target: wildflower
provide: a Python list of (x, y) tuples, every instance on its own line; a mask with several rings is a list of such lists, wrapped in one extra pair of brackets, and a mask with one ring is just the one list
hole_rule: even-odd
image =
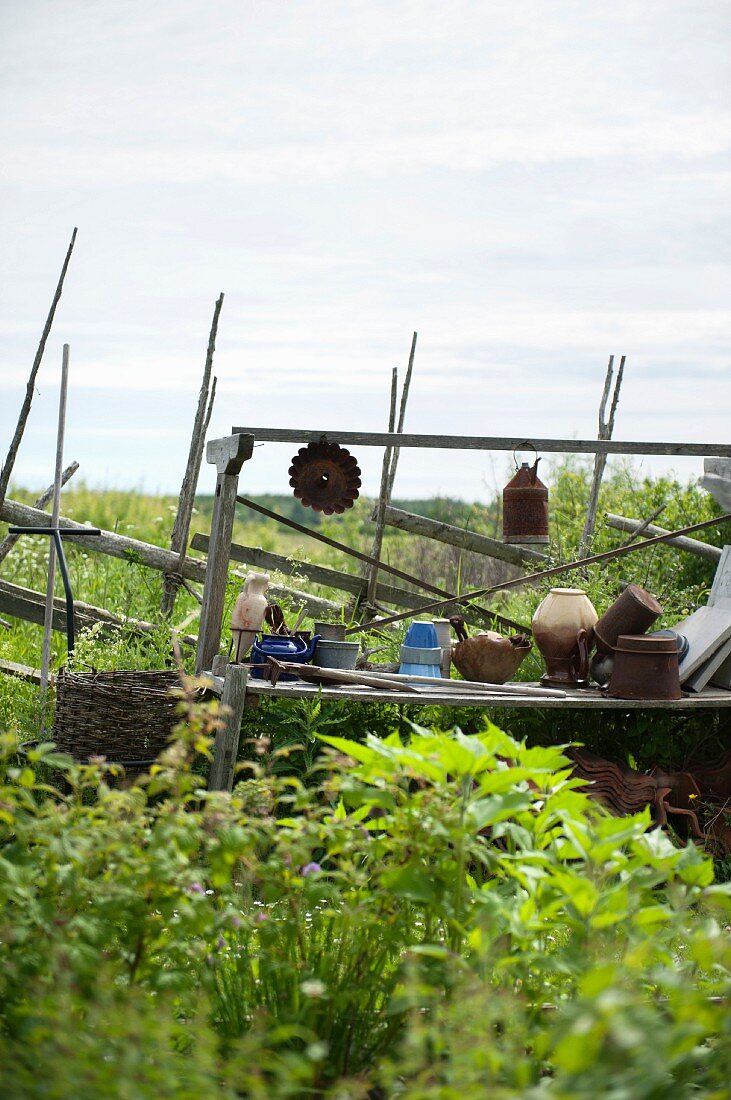
[(187, 888), (187, 893), (194, 895), (202, 895), (206, 892), (203, 886), (198, 882), (194, 882), (189, 884)]
[(259, 911), (254, 915), (253, 919), (255, 924), (261, 924), (265, 922), (268, 918), (268, 914), (263, 911)]
[(301, 982), (300, 989), (304, 996), (315, 998), (320, 998), (326, 993), (326, 987), (324, 983), (317, 979), (312, 979)]
[(300, 872), (303, 877), (306, 877), (310, 875), (321, 871), (322, 869), (319, 863), (313, 861), (307, 864), (302, 867)]
[(230, 923), (232, 928), (236, 929), (240, 928), (242, 923), (240, 918), (235, 914), (230, 917)]

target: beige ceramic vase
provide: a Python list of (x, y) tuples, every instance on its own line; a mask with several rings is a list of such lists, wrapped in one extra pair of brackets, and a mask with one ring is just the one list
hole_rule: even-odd
[(244, 587), (236, 601), (232, 615), (231, 627), (234, 649), (234, 663), (241, 663), (252, 645), (255, 637), (262, 625), (267, 605), (266, 590), (270, 580), (269, 575), (250, 571), (245, 580)]
[(534, 638), (546, 664), (546, 672), (540, 682), (562, 686), (582, 686), (586, 683), (588, 674), (588, 652), (591, 631), (598, 619), (597, 613), (585, 592), (581, 589), (553, 588), (547, 595), (536, 610), (532, 623)]

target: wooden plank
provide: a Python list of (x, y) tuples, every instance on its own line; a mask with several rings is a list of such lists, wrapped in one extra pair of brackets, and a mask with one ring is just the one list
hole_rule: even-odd
[(516, 566), (522, 566), (529, 562), (546, 562), (546, 556), (536, 551), (518, 546), (507, 544), (478, 533), (469, 531), (450, 524), (434, 520), (390, 506), (385, 509), (384, 518), (386, 525), (482, 555), (501, 560)]
[(689, 647), (685, 657), (681, 660), (679, 669), (681, 686), (731, 637), (731, 605), (725, 607), (722, 601), (712, 607), (700, 607), (687, 618), (672, 627), (688, 640)]
[(723, 600), (731, 600), (731, 544), (723, 547), (708, 601), (708, 606), (713, 606)]
[[(41, 670), (19, 663), (6, 660), (0, 659), (0, 673), (12, 676), (25, 681), (40, 685), (41, 681)], [(54, 682), (54, 676), (52, 672), (49, 677), (49, 682)]]
[(320, 698), (333, 701), (347, 699), (368, 702), (407, 705), (471, 706), (489, 709), (600, 710), (627, 712), (641, 710), (662, 710), (683, 711), (721, 709), (731, 709), (731, 692), (706, 688), (702, 692), (684, 697), (680, 700), (624, 700), (609, 698), (596, 689), (567, 690), (565, 698), (547, 698), (538, 700), (532, 696), (504, 695), (456, 695), (436, 690), (425, 696), (402, 698), (391, 693), (367, 688), (350, 688), (318, 687), (300, 682), (280, 683), (275, 687), (265, 681), (250, 677), (247, 687), (247, 695), (280, 699)]
[(214, 655), (219, 651), (233, 525), (239, 474), (244, 462), (251, 457), (254, 440), (249, 434), (238, 433), (211, 441), (206, 446), (207, 462), (216, 466), (217, 479), (212, 520), (210, 549), (205, 577), (196, 660), (196, 673), (211, 667)]
[(236, 501), (238, 475), (219, 474), (217, 480), (208, 564), (205, 570), (205, 582), (201, 612), (198, 645), (196, 659), (196, 672), (211, 666), (214, 656), (219, 650), (228, 573), (229, 557)]
[(213, 758), (209, 778), (208, 789), (230, 791), (232, 788), (247, 686), (248, 670), (245, 666), (229, 664), (226, 669), (221, 696), (221, 715), (223, 723), (216, 733)]
[(273, 668), (296, 675), (305, 680), (316, 679), (320, 677), (345, 684), (364, 685), (373, 687), (396, 688), (412, 691), (421, 691), (427, 695), (448, 693), (454, 696), (495, 694), (506, 695), (527, 695), (535, 699), (556, 698), (566, 698), (566, 691), (521, 683), (496, 684), (480, 681), (469, 681), (458, 679), (446, 679), (409, 674), (393, 673), (382, 673), (372, 669), (367, 671), (323, 668), (317, 666), (269, 659)]
[[(721, 548), (690, 538), (682, 536), (667, 540), (667, 545), (692, 553), (706, 560), (716, 563), (720, 561), (722, 552)], [(648, 535), (652, 537), (669, 534), (668, 530), (652, 524), (647, 524), (643, 521), (628, 518), (609, 513), (605, 513), (605, 520), (608, 526), (615, 529), (633, 533), (641, 526)]]
[(247, 427), (233, 427), (232, 432), (252, 434), (260, 442), (284, 442), (301, 444), (314, 441), (330, 441), (345, 445), (380, 447), (390, 446), (452, 450), (488, 450), (513, 451), (530, 442), (537, 450), (548, 453), (643, 455), (731, 456), (731, 445), (718, 443), (657, 442), (545, 438), (533, 438), (528, 441), (522, 435), (510, 437), (478, 437), (399, 433), (388, 433)]
[(719, 505), (725, 510), (731, 510), (731, 460), (721, 458), (711, 457), (704, 460), (704, 476), (700, 479), (700, 483), (714, 498)]
[(717, 686), (723, 686), (723, 675), (720, 671), (731, 656), (731, 637), (724, 643), (684, 682), (684, 690), (693, 691), (700, 691), (708, 684), (714, 682), (717, 676), (719, 682)]

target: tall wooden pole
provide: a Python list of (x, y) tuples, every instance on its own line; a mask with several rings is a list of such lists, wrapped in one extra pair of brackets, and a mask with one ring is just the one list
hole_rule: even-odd
[[(393, 449), (389, 445), (385, 451), (383, 460), (382, 473), (377, 511), (375, 536), (370, 556), (378, 561), (381, 553), (384, 529), (384, 514), (388, 499), (388, 488)], [(392, 374), (389, 420), (389, 433), (394, 432), (396, 413), (398, 373), (395, 367)], [(369, 606), (374, 606), (378, 575), (378, 566), (374, 564), (369, 567), (366, 601)]]
[[(69, 359), (69, 345), (64, 343), (63, 348), (57, 436), (56, 460), (51, 520), (51, 526), (58, 527), (63, 470), (63, 450), (65, 430)], [(55, 575), (56, 553), (54, 542), (52, 538), (49, 542), (49, 561), (45, 610), (40, 683), (41, 689), (42, 724), (45, 725), (45, 708), (49, 674), (51, 644), (53, 624), (53, 602)]]
[[(409, 393), (414, 362), (417, 339), (417, 332), (413, 333), (407, 370), (401, 397), (398, 424), (396, 429), (397, 433), (402, 434), (405, 422), (405, 416)], [(400, 449), (397, 445), (393, 450), (387, 485), (386, 504), (390, 503), (400, 454)]]
[[(609, 358), (603, 393), (598, 414), (598, 441), (611, 440), (613, 431), (616, 411), (622, 382), (626, 357), (622, 355), (612, 395), (610, 412), (607, 419), (606, 411), (611, 389), (614, 365), (614, 355)], [(600, 487), (607, 460), (607, 455), (596, 453), (594, 463), (594, 467), (584, 528), (579, 546), (578, 557), (584, 557), (590, 548), (596, 523)]]
[(6, 494), (11, 474), (30, 411), (35, 385), (36, 378), (43, 356), (47, 340), (50, 333), (56, 309), (62, 293), (65, 278), (76, 239), (78, 229), (74, 228), (60, 276), (29, 377), (25, 396), (14, 434), (4, 463), (0, 471), (0, 504), (2, 504)]
[[(206, 433), (215, 397), (216, 378), (211, 386), (211, 373), (219, 319), (224, 297), (222, 292), (216, 301), (210, 331), (204, 368), (185, 473), (180, 492), (178, 509), (171, 536), (170, 549), (178, 553), (181, 567), (186, 555), (188, 538), (196, 491), (201, 465)], [(162, 616), (169, 617), (172, 613), (179, 583), (180, 568), (177, 574), (165, 574), (161, 610)]]

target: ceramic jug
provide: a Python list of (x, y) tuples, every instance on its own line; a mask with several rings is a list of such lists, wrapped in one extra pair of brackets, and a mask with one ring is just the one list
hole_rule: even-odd
[(234, 663), (241, 663), (251, 647), (255, 637), (263, 622), (267, 604), (266, 590), (270, 579), (267, 574), (250, 572), (245, 579), (244, 586), (236, 601), (232, 615), (231, 630), (234, 648)]
[(546, 664), (546, 672), (541, 679), (542, 683), (564, 686), (582, 686), (587, 682), (590, 636), (598, 616), (586, 593), (580, 589), (556, 588), (550, 590), (535, 612), (532, 623), (534, 638)]

